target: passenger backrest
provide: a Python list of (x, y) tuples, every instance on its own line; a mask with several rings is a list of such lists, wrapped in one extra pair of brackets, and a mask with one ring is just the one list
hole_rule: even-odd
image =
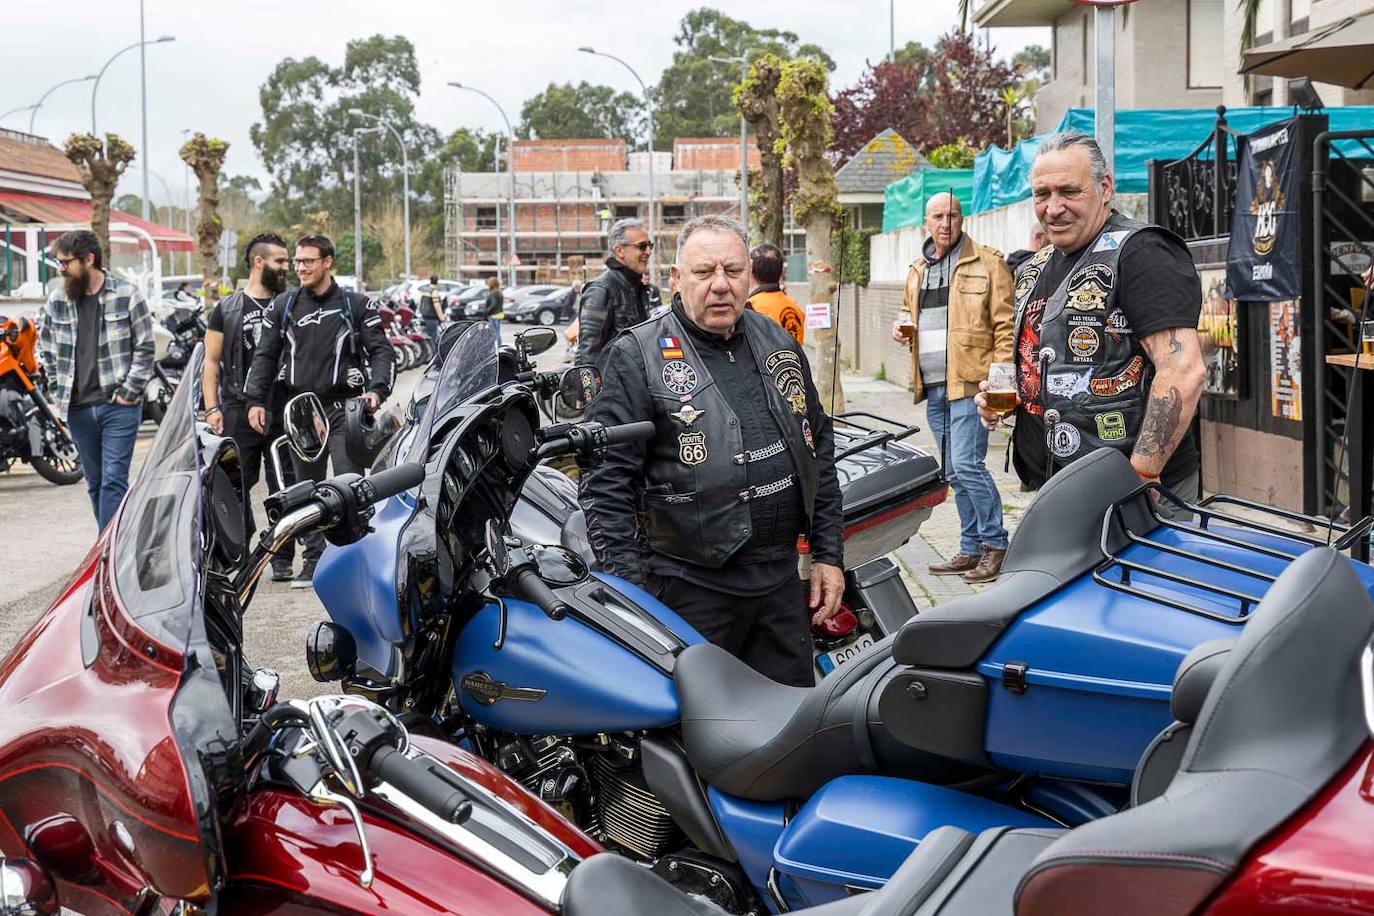
[(1307, 804), (1347, 763), (1369, 737), (1362, 706), (1359, 660), (1374, 631), (1374, 604), (1346, 558), (1328, 548), (1314, 548), (1292, 563), (1276, 580), (1245, 626), (1207, 694), (1177, 773), (1161, 797), (1071, 831), (1040, 854), (1022, 879), (1016, 895), (1017, 916), (1072, 916), (1109, 912), (1116, 916), (1191, 914), (1229, 878), (1252, 847)]

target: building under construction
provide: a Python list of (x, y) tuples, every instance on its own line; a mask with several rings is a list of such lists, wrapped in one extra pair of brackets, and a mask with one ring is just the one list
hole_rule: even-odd
[[(578, 282), (601, 271), (607, 248), (607, 231), (615, 221), (632, 216), (654, 226), (659, 282), (667, 265), (673, 263), (676, 234), (687, 219), (707, 213), (740, 217), (739, 184), (740, 147), (737, 138), (676, 139), (672, 153), (654, 153), (654, 218), (650, 220), (648, 153), (630, 153), (621, 140), (586, 139), (515, 141), (508, 172), (465, 172), (453, 169), (445, 174), (445, 274), (455, 277), (490, 276), (515, 264), (517, 282)], [(800, 263), (803, 237), (789, 228), (789, 249), (796, 249)], [(509, 213), (513, 182), (514, 260), (510, 248)], [(749, 144), (750, 168), (758, 168), (758, 149)]]

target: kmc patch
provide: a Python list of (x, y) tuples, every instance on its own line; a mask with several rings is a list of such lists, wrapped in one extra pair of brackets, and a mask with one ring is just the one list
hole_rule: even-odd
[(678, 360), (672, 360), (664, 364), (662, 371), (662, 382), (668, 390), (679, 395), (687, 395), (696, 389), (698, 382), (698, 375), (694, 368), (684, 361)]
[(690, 432), (684, 431), (678, 435), (679, 447), (679, 457), (683, 464), (690, 466), (699, 465), (707, 460), (708, 454), (704, 432)]
[(807, 411), (807, 402), (802, 374), (799, 367), (789, 365), (784, 367), (775, 375), (775, 384), (779, 392), (789, 404), (793, 412), (798, 416), (804, 416)]
[(1104, 442), (1119, 440), (1125, 438), (1126, 434), (1124, 415), (1121, 411), (1114, 411), (1094, 415), (1098, 436)]
[(1091, 264), (1071, 276), (1068, 285), (1067, 308), (1079, 311), (1093, 311), (1105, 309), (1106, 301), (1114, 286), (1115, 275), (1111, 267), (1105, 264)]
[(1125, 369), (1119, 374), (1109, 377), (1092, 379), (1089, 384), (1089, 389), (1093, 395), (1100, 397), (1110, 397), (1115, 396), (1137, 385), (1142, 378), (1144, 365), (1144, 358), (1140, 356), (1135, 356), (1130, 361)]
[(1097, 353), (1100, 347), (1100, 336), (1095, 328), (1088, 326), (1073, 327), (1068, 335), (1068, 344), (1073, 362), (1091, 362), (1093, 355)]
[(1061, 458), (1068, 458), (1077, 452), (1081, 444), (1081, 436), (1078, 430), (1070, 423), (1062, 421), (1047, 427), (1046, 438), (1046, 445), (1054, 455)]

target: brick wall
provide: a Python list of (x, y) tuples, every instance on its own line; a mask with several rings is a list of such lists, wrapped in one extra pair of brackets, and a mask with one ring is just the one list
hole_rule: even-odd
[[(678, 170), (705, 169), (739, 169), (739, 138), (678, 138), (674, 140), (673, 167)], [(750, 142), (747, 148), (748, 161), (751, 169), (761, 168), (760, 156), (756, 143)]]
[(910, 387), (912, 381), (910, 350), (891, 339), (891, 327), (902, 304), (903, 284), (874, 282), (867, 287), (843, 286), (840, 298), (841, 307), (838, 319), (838, 329), (842, 348), (841, 359), (851, 372), (868, 377), (882, 376), (897, 386)]
[(596, 139), (570, 140), (516, 140), (513, 145), (513, 170), (517, 172), (544, 171), (625, 171), (627, 147), (624, 141)]

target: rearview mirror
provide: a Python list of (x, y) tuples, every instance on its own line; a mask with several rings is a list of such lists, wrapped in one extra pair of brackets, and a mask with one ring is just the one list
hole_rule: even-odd
[(534, 356), (545, 352), (554, 346), (557, 341), (558, 333), (554, 328), (540, 326), (528, 329), (517, 335), (517, 343), (522, 352), (528, 356)]
[(284, 425), (287, 439), (292, 450), (301, 461), (308, 464), (319, 460), (324, 453), (330, 434), (329, 420), (322, 403), (317, 395), (312, 392), (306, 392), (295, 396), (288, 401), (285, 410)]
[(557, 398), (560, 406), (573, 415), (583, 413), (602, 390), (602, 379), (599, 370), (593, 366), (577, 366), (565, 370), (560, 377)]

